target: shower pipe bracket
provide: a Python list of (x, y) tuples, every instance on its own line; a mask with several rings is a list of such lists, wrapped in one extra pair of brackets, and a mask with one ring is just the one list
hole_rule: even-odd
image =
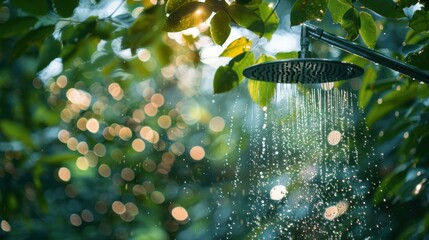
[(429, 73), (418, 68), (404, 63), (398, 60), (382, 54), (378, 52), (356, 44), (349, 41), (340, 37), (336, 36), (326, 32), (322, 29), (316, 26), (306, 23), (302, 25), (301, 38), (301, 50), (299, 53), (299, 58), (303, 58), (307, 57), (311, 55), (311, 53), (308, 49), (309, 43), (309, 37), (319, 41), (324, 42), (348, 52), (367, 59), (396, 71), (400, 72), (411, 77), (412, 78), (429, 84)]

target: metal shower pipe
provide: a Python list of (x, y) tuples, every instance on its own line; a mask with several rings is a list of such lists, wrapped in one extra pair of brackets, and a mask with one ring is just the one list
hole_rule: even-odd
[(323, 31), (323, 29), (310, 24), (302, 24), (302, 29), (301, 36), (306, 38), (307, 36), (320, 41), (327, 43), (331, 45), (369, 60), (409, 76), (422, 82), (429, 83), (429, 73), (422, 70), (418, 68), (404, 63), (398, 60), (384, 55), (374, 50), (369, 49), (355, 44), (349, 41), (339, 37)]

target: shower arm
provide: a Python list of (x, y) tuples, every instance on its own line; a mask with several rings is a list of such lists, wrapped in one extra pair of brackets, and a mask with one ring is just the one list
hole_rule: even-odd
[(304, 57), (309, 54), (308, 45), (308, 37), (324, 42), (339, 48), (346, 51), (367, 59), (374, 62), (385, 66), (391, 69), (402, 73), (420, 81), (427, 83), (429, 83), (429, 73), (422, 70), (418, 68), (404, 63), (398, 60), (384, 55), (374, 50), (369, 49), (355, 44), (349, 41), (334, 35), (325, 32), (320, 28), (310, 24), (303, 24), (301, 34), (301, 50), (298, 57)]

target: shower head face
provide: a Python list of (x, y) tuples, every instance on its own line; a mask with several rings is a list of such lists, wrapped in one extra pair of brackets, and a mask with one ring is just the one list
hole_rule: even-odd
[(292, 59), (288, 60), (267, 62), (259, 64), (246, 68), (243, 72), (244, 76), (251, 79), (262, 81), (277, 83), (295, 83), (308, 84), (332, 82), (336, 81), (345, 80), (357, 77), (363, 74), (364, 70), (360, 67), (352, 64), (343, 62), (323, 59), (302, 58), (300, 59)]

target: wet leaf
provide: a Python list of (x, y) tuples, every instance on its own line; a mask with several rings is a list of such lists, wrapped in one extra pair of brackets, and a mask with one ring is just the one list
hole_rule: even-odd
[(237, 73), (230, 67), (228, 66), (222, 66), (217, 69), (217, 70), (214, 77), (213, 84), (214, 93), (221, 93), (226, 92), (232, 89), (237, 86), (239, 82)]
[(37, 71), (41, 70), (47, 66), (56, 58), (60, 56), (61, 50), (61, 46), (60, 42), (55, 39), (51, 36), (46, 39), (46, 40), (40, 49), (40, 52), (38, 58), (38, 62)]
[(0, 38), (7, 38), (16, 35), (28, 32), (34, 25), (37, 21), (37, 18), (31, 17), (20, 17), (18, 18), (13, 18), (6, 22), (2, 23), (0, 23)]
[(43, 26), (41, 27), (28, 32), (28, 33), (18, 40), (13, 50), (11, 55), (12, 59), (16, 59), (22, 55), (24, 53), (32, 46), (39, 48), (44, 42), (47, 38), (51, 36), (55, 28), (53, 25), (49, 25), (51, 26)]
[(381, 15), (385, 17), (392, 18), (400, 18), (405, 17), (405, 15), (402, 10), (402, 8), (400, 8), (396, 5), (394, 1), (388, 0), (376, 0), (378, 1), (370, 0), (359, 0), (364, 6)]
[(419, 10), (417, 10), (414, 14), (412, 18), (409, 23), (409, 26), (414, 30), (418, 32), (428, 31), (429, 29), (429, 11)]
[(235, 4), (231, 4), (227, 9), (229, 14), (236, 23), (241, 26), (251, 31), (260, 36), (264, 35), (264, 23), (260, 16), (253, 11), (248, 8), (241, 5)]
[(7, 120), (3, 120), (1, 121), (0, 122), (0, 127), (2, 134), (8, 138), (10, 140), (15, 140), (19, 141), (24, 145), (29, 148), (34, 148), (35, 146), (32, 139), (31, 140), (31, 136), (26, 127), (16, 122), (14, 122)]
[(417, 52), (414, 52), (410, 54), (405, 58), (405, 62), (409, 64), (413, 65), (423, 70), (429, 70), (429, 65), (427, 61), (428, 61), (429, 57), (429, 45), (426, 45), (425, 47)]
[[(258, 104), (259, 106), (264, 107), (268, 106), (275, 93), (276, 87), (276, 83), (274, 83), (263, 81), (253, 80), (249, 80), (248, 85), (248, 89), (250, 96), (254, 102)], [(258, 57), (257, 63), (260, 63), (275, 60), (273, 59), (275, 58), (264, 55), (262, 55), (259, 59)]]
[(79, 0), (52, 0), (53, 5), (56, 11), (60, 16), (65, 17), (69, 17), (73, 15), (75, 9), (79, 4)]
[(359, 91), (359, 96), (358, 100), (359, 106), (363, 109), (367, 106), (373, 94), (373, 90), (367, 87), (374, 83), (377, 77), (377, 73), (374, 68), (375, 67), (369, 67), (371, 68), (366, 68), (365, 71), (362, 82), (362, 85)]
[(49, 9), (48, 2), (45, 0), (34, 0), (28, 1), (30, 0), (10, 0), (11, 4), (16, 7), (30, 14), (35, 15), (45, 15), (49, 13)]
[(169, 32), (177, 32), (185, 30), (192, 27), (195, 27), (207, 20), (211, 16), (212, 10), (209, 5), (201, 2), (190, 2), (182, 5), (171, 13), (167, 18), (163, 30)]
[(360, 19), (359, 32), (364, 42), (369, 48), (373, 49), (375, 46), (377, 38), (376, 26), (373, 17), (369, 14), (365, 12), (361, 12), (360, 15)]
[(263, 37), (268, 38), (266, 39), (271, 39), (272, 36), (277, 29), (279, 25), (280, 20), (276, 12), (270, 7), (268, 3), (264, 1), (259, 6), (259, 13), (261, 17), (265, 24), (264, 27), (264, 33)]
[(231, 20), (229, 16), (226, 12), (222, 11), (216, 13), (212, 19), (210, 23), (210, 30), (213, 41), (217, 44), (221, 45), (226, 41), (229, 36), (231, 31), (230, 22)]
[(342, 27), (347, 33), (346, 39), (351, 40), (355, 40), (359, 35), (359, 14), (357, 10), (353, 8), (351, 8), (345, 13), (341, 22)]
[(326, 8), (329, 0), (314, 0), (310, 1), (306, 0), (297, 0), (292, 7), (290, 19), (291, 21), (291, 26), (295, 26), (303, 23), (307, 21), (308, 20), (319, 20), (323, 18), (326, 12)]
[(165, 12), (168, 14), (172, 13), (175, 10), (181, 6), (186, 3), (193, 2), (197, 1), (195, 0), (168, 0), (168, 2), (166, 4)]
[(329, 0), (328, 7), (328, 8), (330, 12), (334, 23), (340, 23), (342, 19), (344, 14), (351, 8), (354, 6), (347, 0)]
[(228, 47), (224, 50), (220, 56), (225, 57), (235, 57), (245, 52), (249, 51), (252, 44), (252, 42), (246, 38), (244, 37), (240, 37), (229, 44)]

